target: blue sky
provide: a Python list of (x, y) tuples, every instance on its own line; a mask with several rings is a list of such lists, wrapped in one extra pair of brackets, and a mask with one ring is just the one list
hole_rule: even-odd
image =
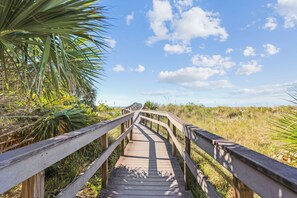
[(170, 103), (181, 104), (192, 102), (209, 106), (225, 105), (230, 106), (270, 106), (287, 104), (288, 94), (297, 84), (297, 0), (260, 1), (256, 0), (241, 1), (193, 0), (102, 0), (98, 3), (108, 8), (107, 15), (110, 26), (106, 35), (108, 44), (112, 47), (106, 54), (106, 60), (104, 64), (105, 72), (104, 79), (98, 87), (98, 102), (103, 102), (113, 106), (124, 106), (134, 102), (144, 102), (148, 100), (164, 104)]

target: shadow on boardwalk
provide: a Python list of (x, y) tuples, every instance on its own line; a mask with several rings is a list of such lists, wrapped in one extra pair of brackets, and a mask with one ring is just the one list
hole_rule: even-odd
[(125, 150), (125, 155), (121, 156), (110, 176), (108, 189), (102, 191), (99, 197), (123, 197), (121, 198), (130, 197), (168, 197), (166, 196), (174, 197), (176, 196), (181, 197), (185, 197), (188, 193), (185, 192), (184, 187), (183, 174), (176, 159), (171, 154), (171, 145), (163, 137), (144, 126), (139, 124), (136, 124), (133, 130), (133, 140), (129, 142)]

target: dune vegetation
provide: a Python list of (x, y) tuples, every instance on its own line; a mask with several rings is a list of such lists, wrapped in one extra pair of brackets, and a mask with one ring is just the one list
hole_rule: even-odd
[[(235, 142), (253, 150), (282, 162), (293, 167), (297, 167), (297, 163), (296, 148), (296, 134), (296, 114), (297, 110), (295, 106), (261, 107), (227, 107), (223, 106), (217, 107), (206, 107), (202, 105), (197, 105), (193, 103), (183, 105), (174, 105), (172, 104), (160, 106), (158, 110), (167, 111), (173, 113), (187, 122), (199, 127), (207, 130), (224, 138)], [(233, 197), (232, 179), (232, 175), (213, 159), (195, 145), (192, 145), (192, 158), (203, 172), (207, 175), (210, 180), (216, 187), (223, 197)], [(193, 180), (193, 184), (192, 189), (195, 193), (197, 197), (200, 197), (201, 192)], [(177, 134), (182, 145), (183, 143), (183, 136), (181, 132)], [(166, 137), (166, 133), (163, 129), (163, 136)]]

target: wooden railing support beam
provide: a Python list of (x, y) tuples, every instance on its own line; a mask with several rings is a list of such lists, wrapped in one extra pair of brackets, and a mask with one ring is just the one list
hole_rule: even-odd
[[(184, 176), (185, 186), (185, 190), (190, 190), (190, 175), (191, 173), (189, 168), (187, 164), (186, 165), (186, 160), (184, 160)], [(185, 152), (188, 153), (189, 156), (192, 156), (190, 155), (191, 151), (191, 142), (189, 138), (185, 136)]]
[[(170, 135), (168, 131), (167, 133), (167, 139), (169, 142), (170, 139)], [(170, 122), (169, 117), (167, 123), (169, 127), (170, 129)]]
[(26, 180), (22, 183), (22, 190), (21, 197), (24, 198), (44, 198), (44, 171), (42, 171), (37, 174)]
[[(121, 153), (122, 157), (124, 154), (124, 150), (125, 144), (124, 139), (121, 143)], [(121, 134), (125, 132), (125, 123), (122, 123), (121, 126)]]
[[(108, 182), (108, 158), (102, 165), (101, 169), (102, 171), (102, 188), (105, 189), (107, 188)], [(108, 133), (104, 134), (101, 138), (101, 143), (102, 147), (104, 150), (108, 148)]]
[[(152, 129), (152, 126), (153, 122), (151, 120), (150, 122), (150, 129)], [(150, 118), (154, 119), (153, 118), (153, 114), (150, 114)]]
[[(177, 152), (177, 148), (173, 141), (172, 142), (172, 155), (175, 156), (176, 156)], [(173, 125), (173, 133), (175, 137), (176, 135), (176, 127), (177, 126)]]
[(253, 198), (253, 191), (250, 189), (236, 177), (233, 175), (234, 191), (234, 197), (237, 198)]
[[(157, 126), (157, 133), (159, 133), (160, 127), (159, 123)], [(160, 115), (157, 116), (158, 121), (160, 121)]]
[[(133, 138), (133, 128), (130, 133), (130, 140), (134, 139)], [(130, 127), (133, 123), (133, 118), (131, 118), (130, 121)]]

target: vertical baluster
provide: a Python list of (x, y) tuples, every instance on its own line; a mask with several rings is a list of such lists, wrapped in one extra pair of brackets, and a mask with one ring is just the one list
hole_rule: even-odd
[[(159, 133), (160, 127), (158, 123), (157, 128), (157, 133)], [(160, 121), (160, 115), (157, 116), (158, 121)]]
[(253, 191), (250, 189), (236, 177), (233, 175), (234, 191), (234, 197), (237, 198), (253, 198)]
[[(108, 159), (102, 164), (101, 168), (102, 172), (102, 188), (106, 189), (108, 184)], [(104, 134), (101, 138), (101, 144), (103, 149), (106, 150), (108, 147), (108, 133)]]
[[(130, 140), (132, 140), (133, 136), (133, 129), (132, 127), (130, 134)], [(130, 120), (131, 125), (133, 125), (133, 116)]]
[(44, 198), (44, 171), (42, 171), (37, 174), (26, 180), (22, 183), (22, 190), (21, 197), (24, 198)]
[[(170, 135), (168, 131), (167, 132), (167, 138), (168, 142), (170, 139)], [(170, 129), (170, 121), (168, 117), (168, 122), (167, 123)]]
[[(124, 139), (121, 143), (121, 154), (123, 157), (124, 153)], [(125, 131), (125, 122), (121, 124), (121, 133), (122, 135)]]
[[(190, 174), (191, 174), (186, 162), (186, 160), (184, 160), (184, 174), (185, 188), (186, 190), (190, 190)], [(185, 126), (183, 128), (185, 136), (185, 143), (184, 141), (185, 147), (185, 154), (187, 153), (190, 157), (191, 155), (191, 142), (189, 138), (186, 136), (189, 135), (187, 130)]]
[[(152, 123), (154, 122), (150, 121), (150, 129), (152, 129)], [(153, 119), (153, 114), (150, 114), (150, 118)]]
[[(173, 147), (172, 145), (172, 155), (175, 156), (176, 156), (177, 152), (177, 150), (176, 146), (172, 140)], [(176, 127), (177, 126), (173, 125), (173, 135), (176, 136)]]

